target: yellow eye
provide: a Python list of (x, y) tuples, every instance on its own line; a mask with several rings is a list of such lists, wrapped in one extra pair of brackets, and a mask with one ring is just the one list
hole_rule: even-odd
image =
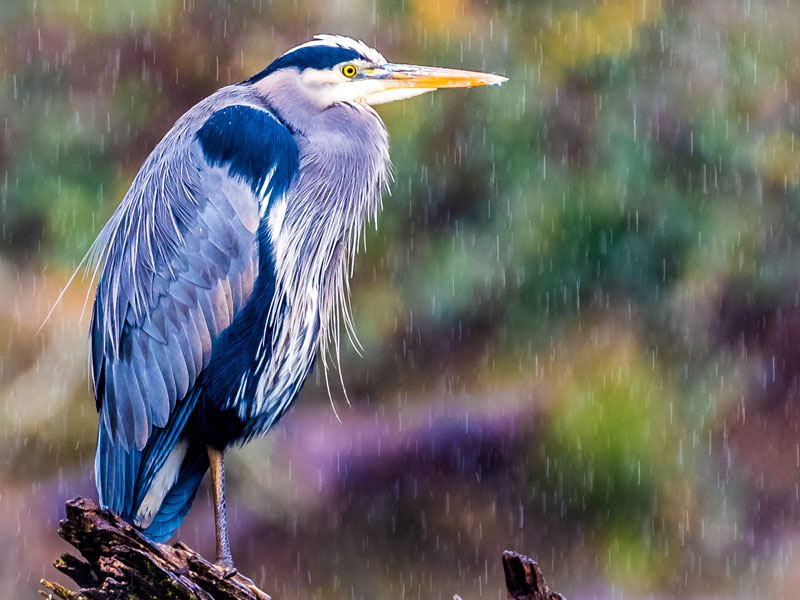
[(342, 69), (342, 73), (345, 77), (352, 78), (356, 75), (358, 71), (357, 67), (351, 64), (347, 64)]

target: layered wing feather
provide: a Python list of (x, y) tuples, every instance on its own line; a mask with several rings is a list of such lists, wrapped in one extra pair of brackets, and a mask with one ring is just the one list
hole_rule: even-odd
[(198, 104), (201, 120), (187, 113), (150, 156), (102, 234), (104, 264), (98, 286), (91, 327), (91, 363), (96, 403), (101, 415), (96, 466), (97, 483), (102, 503), (130, 519), (177, 441), (199, 395), (198, 379), (211, 360), (216, 339), (231, 325), (248, 300), (257, 277), (270, 276), (259, 272), (259, 209), (272, 198), (285, 193), (297, 169), (297, 148), (290, 131), (267, 109), (237, 104), (212, 112)]

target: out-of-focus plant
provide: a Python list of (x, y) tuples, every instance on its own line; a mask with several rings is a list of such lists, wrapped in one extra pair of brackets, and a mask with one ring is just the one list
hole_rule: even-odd
[(584, 531), (602, 532), (595, 536), (598, 555), (606, 557), (606, 567), (615, 579), (652, 589), (669, 570), (669, 563), (664, 560), (672, 532), (664, 526), (664, 500), (668, 491), (680, 484), (680, 464), (683, 459), (678, 452), (681, 427), (673, 415), (678, 397), (659, 371), (641, 358), (642, 352), (635, 339), (621, 331), (612, 344), (593, 346), (600, 356), (586, 348), (572, 364), (565, 379), (556, 389), (552, 418), (546, 441), (542, 444), (543, 458), (535, 473), (534, 481), (543, 481), (542, 501), (574, 523), (580, 523)]

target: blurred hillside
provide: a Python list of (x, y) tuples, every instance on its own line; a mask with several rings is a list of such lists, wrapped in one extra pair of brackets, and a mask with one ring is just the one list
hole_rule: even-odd
[[(350, 402), (334, 387), (339, 424), (319, 375), (307, 385), (296, 407), (269, 437), (231, 453), (229, 475), (233, 551), (239, 567), (276, 598), (498, 598), (504, 595), (499, 555), (507, 547), (539, 557), (552, 586), (572, 598), (793, 598), (800, 581), (792, 553), (800, 542), (800, 147), (800, 4), (795, 0), (335, 0), (146, 0), (132, 5), (105, 0), (0, 2), (0, 542), (19, 558), (0, 562), (0, 580), (10, 597), (32, 598), (40, 576), (57, 577), (49, 564), (65, 548), (54, 534), (66, 497), (95, 494), (91, 479), (96, 417), (86, 382), (88, 281), (76, 281), (40, 334), (35, 333), (81, 257), (115, 207), (147, 154), (181, 113), (220, 86), (242, 80), (314, 33), (342, 33), (376, 46), (389, 60), (491, 71), (510, 77), (503, 88), (449, 91), (379, 108), (391, 135), (395, 182), (356, 266), (352, 301), (363, 357), (348, 348), (342, 370)], [(209, 493), (202, 491), (180, 538), (210, 555), (214, 551)]]

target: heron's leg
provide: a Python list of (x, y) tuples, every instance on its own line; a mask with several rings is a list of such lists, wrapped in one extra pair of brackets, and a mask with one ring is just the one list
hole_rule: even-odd
[(216, 541), (216, 565), (225, 570), (228, 576), (235, 574), (230, 548), (226, 516), (225, 491), (225, 482), (223, 456), (223, 452), (208, 446), (207, 451), (209, 459), (212, 479), (214, 506)]

